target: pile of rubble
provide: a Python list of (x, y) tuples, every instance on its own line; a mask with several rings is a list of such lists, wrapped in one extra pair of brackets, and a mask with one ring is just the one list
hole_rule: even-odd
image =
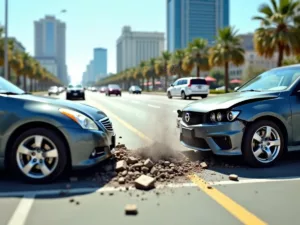
[(121, 185), (128, 184), (134, 184), (136, 188), (141, 189), (149, 189), (154, 188), (156, 182), (167, 182), (176, 181), (176, 179), (186, 179), (186, 174), (194, 172), (199, 172), (203, 169), (207, 168), (207, 164), (204, 162), (192, 162), (187, 159), (184, 155), (178, 152), (165, 151), (161, 148), (160, 155), (156, 152), (154, 154), (152, 150), (154, 146), (150, 148), (146, 149), (141, 149), (136, 151), (132, 151), (128, 150), (124, 145), (118, 145), (114, 153), (116, 161), (115, 169), (116, 173), (112, 181)]

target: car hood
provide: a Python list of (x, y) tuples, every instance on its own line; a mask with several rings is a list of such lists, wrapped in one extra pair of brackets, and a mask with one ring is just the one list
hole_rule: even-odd
[(193, 111), (206, 113), (214, 110), (223, 109), (227, 109), (239, 104), (267, 99), (271, 99), (276, 98), (278, 97), (280, 93), (276, 92), (277, 93), (271, 92), (233, 92), (235, 93), (221, 94), (216, 96), (210, 97), (196, 101), (184, 107), (183, 111)]
[(75, 110), (84, 114), (95, 120), (99, 120), (107, 116), (106, 115), (106, 114), (98, 109), (85, 104), (78, 103), (61, 99), (46, 97), (31, 95), (15, 95), (10, 97), (21, 100), (25, 100), (25, 104), (36, 104), (34, 103), (41, 104), (45, 104), (55, 106), (58, 108), (66, 108), (70, 109)]

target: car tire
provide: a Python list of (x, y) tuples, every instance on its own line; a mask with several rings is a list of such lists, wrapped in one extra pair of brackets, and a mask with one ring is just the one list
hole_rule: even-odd
[(167, 95), (169, 99), (172, 99), (172, 96), (170, 92), (168, 92)]
[[(247, 127), (243, 138), (242, 149), (244, 160), (252, 167), (260, 168), (263, 167), (269, 167), (273, 165), (280, 159), (286, 148), (284, 136), (279, 126), (275, 122), (267, 120), (261, 120), (251, 124), (249, 127)], [(260, 150), (259, 144), (260, 144), (267, 149), (269, 149), (268, 153), (270, 154), (270, 159), (267, 158), (267, 154), (265, 150)], [(273, 142), (275, 144), (274, 140), (277, 140), (276, 145), (273, 146), (267, 145)], [(262, 134), (262, 142), (257, 141), (257, 139), (261, 139), (261, 136), (258, 134)], [(270, 135), (266, 133), (267, 128), (268, 128)], [(265, 135), (269, 136), (269, 138), (265, 139)], [(254, 152), (257, 153), (255, 157)]]
[(208, 95), (206, 94), (207, 95), (202, 95), (201, 98), (204, 99), (202, 98), (207, 98)]
[[(34, 128), (25, 131), (20, 135), (16, 139), (11, 149), (8, 150), (7, 161), (8, 159), (8, 165), (11, 171), (18, 177), (24, 181), (28, 183), (40, 184), (43, 183), (49, 183), (59, 178), (66, 170), (68, 162), (67, 149), (61, 137), (54, 131), (50, 129), (40, 128)], [(30, 146), (25, 144), (31, 144), (31, 147), (36, 138), (37, 137), (42, 137), (41, 147), (42, 151), (49, 151), (52, 149), (56, 149), (56, 151), (52, 152), (53, 156), (58, 156), (56, 157), (52, 157), (44, 158), (46, 162), (46, 168), (43, 173), (41, 169), (36, 168), (36, 165), (40, 166), (44, 164), (42, 163), (38, 164), (38, 163), (42, 156), (37, 150), (28, 150)], [(28, 176), (24, 170), (30, 161), (35, 164), (31, 169), (29, 169)], [(40, 171), (42, 176), (38, 177), (38, 173), (31, 173), (32, 170)], [(30, 151), (31, 155), (22, 154), (21, 151), (26, 152)], [(26, 146), (26, 149), (21, 150), (20, 146)], [(28, 161), (26, 165), (22, 165), (24, 161)], [(52, 167), (49, 159), (53, 158), (52, 163)], [(47, 145), (51, 149), (45, 150), (45, 149)], [(48, 175), (44, 176), (44, 173), (49, 173)], [(35, 157), (32, 153), (34, 151)], [(23, 166), (23, 170), (21, 169)]]
[(182, 99), (186, 99), (186, 96), (184, 91), (181, 92), (181, 97)]

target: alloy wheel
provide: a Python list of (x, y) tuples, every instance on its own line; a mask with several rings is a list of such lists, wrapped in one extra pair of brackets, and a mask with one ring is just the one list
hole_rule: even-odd
[(40, 135), (33, 135), (28, 137), (21, 142), (18, 147), (16, 156), (17, 164), (20, 170), (28, 177), (35, 179), (42, 179), (51, 175), (56, 168), (58, 164), (59, 158), (58, 150), (55, 144), (48, 138), (44, 136)]
[(259, 162), (264, 163), (269, 163), (275, 160), (277, 157), (281, 149), (281, 143), (280, 136), (277, 130), (270, 126), (264, 126), (257, 129), (252, 138), (251, 147), (252, 145), (252, 151), (254, 156)]

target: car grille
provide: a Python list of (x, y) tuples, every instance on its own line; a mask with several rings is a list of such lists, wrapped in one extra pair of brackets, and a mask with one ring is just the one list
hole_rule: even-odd
[(207, 122), (206, 115), (205, 113), (194, 112), (184, 111), (182, 114), (182, 120), (188, 125), (193, 125), (202, 124), (206, 122)]
[(104, 126), (104, 128), (108, 131), (113, 132), (113, 127), (111, 122), (108, 117), (106, 117), (98, 121)]

